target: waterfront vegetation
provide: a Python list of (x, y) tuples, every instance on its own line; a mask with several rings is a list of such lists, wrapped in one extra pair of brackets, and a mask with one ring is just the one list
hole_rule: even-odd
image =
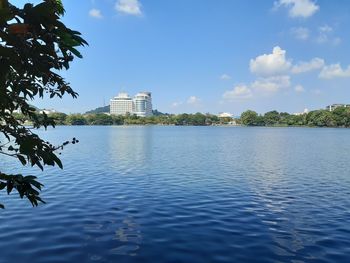
[[(103, 113), (91, 114), (69, 114), (69, 115), (62, 113), (54, 113), (46, 115), (47, 117), (54, 120), (57, 125), (172, 125), (203, 126), (214, 125), (227, 124), (233, 120), (230, 118), (219, 118), (218, 116), (211, 114), (204, 114), (200, 113), (192, 114), (180, 114), (176, 115), (170, 114), (156, 115), (149, 117), (139, 117), (135, 115), (128, 115), (124, 116), (118, 115), (108, 115)], [(25, 122), (30, 123), (31, 120), (26, 118), (20, 114), (17, 114), (17, 118)], [(38, 114), (38, 116), (43, 116), (43, 114)]]
[(343, 107), (339, 107), (332, 111), (324, 110), (317, 110), (311, 111), (307, 113), (295, 115), (284, 112), (270, 111), (264, 114), (265, 115), (260, 115), (255, 112), (250, 110), (243, 112), (240, 118), (240, 123), (247, 126), (298, 126), (321, 127), (350, 127), (350, 108)]
[[(53, 119), (57, 125), (166, 125), (189, 126), (231, 125), (230, 124), (249, 126), (275, 126), (279, 127), (296, 126), (321, 127), (350, 127), (350, 108), (340, 107), (332, 111), (324, 110), (317, 110), (298, 115), (291, 114), (284, 112), (270, 111), (260, 116), (256, 111), (248, 110), (242, 113), (241, 117), (237, 118), (228, 118), (230, 117), (220, 118), (215, 115), (207, 113), (207, 114), (198, 113), (192, 114), (165, 114), (155, 111), (154, 116), (148, 117), (139, 117), (135, 115), (128, 115), (124, 116), (118, 115), (109, 115), (105, 113), (75, 114), (53, 113), (46, 116)], [(24, 122), (30, 122), (30, 119), (25, 118), (22, 114), (15, 115)]]

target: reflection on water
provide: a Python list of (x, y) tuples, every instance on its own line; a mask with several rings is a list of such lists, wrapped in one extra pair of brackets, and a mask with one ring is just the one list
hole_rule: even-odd
[(111, 127), (108, 134), (108, 152), (111, 157), (111, 161), (115, 162), (119, 165), (124, 165), (126, 170), (130, 169), (134, 169), (137, 167), (144, 167), (149, 161), (153, 156), (152, 146), (153, 144), (153, 137), (152, 126), (146, 127), (140, 127), (125, 126), (121, 127)]
[[(350, 262), (350, 187), (349, 164), (350, 134), (348, 129), (241, 128), (216, 127), (60, 127), (42, 134), (55, 143), (76, 136), (81, 142), (78, 146), (67, 147), (62, 156), (66, 170), (48, 169), (43, 173), (29, 168), (30, 173), (38, 175), (46, 186), (43, 195), (48, 204), (35, 209), (13, 197), (1, 196), (8, 208), (0, 213), (0, 262), (184, 262)], [(9, 171), (16, 171), (17, 163), (1, 159), (1, 164)]]
[(118, 229), (115, 234), (115, 239), (126, 244), (121, 246), (120, 246), (111, 250), (110, 252), (114, 254), (118, 254), (125, 255), (135, 256), (140, 244), (141, 244), (142, 238), (141, 232), (138, 224), (134, 222), (133, 217), (129, 217), (123, 220), (123, 226)]

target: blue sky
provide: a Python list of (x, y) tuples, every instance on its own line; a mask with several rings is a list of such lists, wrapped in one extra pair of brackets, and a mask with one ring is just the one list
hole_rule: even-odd
[[(63, 20), (72, 28), (81, 31), (91, 46), (81, 49), (85, 59), (75, 61), (69, 71), (64, 74), (73, 87), (80, 95), (76, 101), (69, 98), (62, 100), (38, 100), (34, 102), (38, 107), (53, 108), (68, 113), (85, 111), (108, 103), (109, 99), (121, 91), (125, 91), (132, 95), (140, 91), (152, 91), (154, 108), (164, 112), (176, 113), (187, 112), (230, 112), (236, 115), (247, 109), (253, 109), (260, 113), (275, 109), (279, 111), (296, 112), (321, 108), (333, 103), (350, 103), (350, 55), (349, 48), (350, 2), (346, 0), (250, 0), (112, 0), (63, 0), (67, 12)], [(14, 3), (25, 3), (19, 0)]]

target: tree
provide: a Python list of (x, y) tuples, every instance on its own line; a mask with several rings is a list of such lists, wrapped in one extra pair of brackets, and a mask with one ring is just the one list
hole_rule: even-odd
[(92, 114), (87, 116), (87, 120), (88, 124), (93, 125), (112, 125), (113, 123), (113, 118), (109, 115), (103, 113), (99, 113), (97, 114)]
[[(5, 0), (0, 0), (0, 136), (0, 154), (17, 159), (23, 165), (38, 166), (42, 171), (45, 165), (63, 167), (61, 162), (56, 153), (70, 142), (65, 142), (61, 145), (55, 146), (41, 139), (35, 132), (35, 128), (55, 126), (55, 120), (44, 114), (37, 115), (34, 107), (30, 106), (29, 101), (39, 98), (47, 97), (52, 98), (57, 97), (62, 98), (66, 93), (76, 99), (78, 95), (58, 72), (64, 69), (68, 69), (71, 62), (77, 57), (83, 57), (76, 48), (87, 44), (79, 32), (69, 29), (59, 20), (65, 13), (61, 0), (46, 0), (36, 5), (28, 3), (22, 8), (18, 8)], [(40, 202), (44, 202), (39, 195), (42, 185), (35, 176), (25, 176), (21, 174), (13, 175), (0, 171), (0, 191), (5, 189), (9, 195), (14, 188), (22, 199), (26, 197), (34, 207)], [(21, 120), (16, 119), (14, 113), (17, 109), (21, 111), (24, 117), (30, 120), (33, 124), (32, 128), (25, 126)], [(71, 143), (76, 143), (77, 139), (73, 139)]]
[(67, 115), (65, 113), (61, 113), (57, 112), (58, 113), (53, 113), (49, 114), (49, 117), (53, 119), (55, 120), (53, 121), (55, 121), (57, 125), (64, 125), (66, 122)]
[(332, 113), (326, 110), (316, 110), (309, 113), (308, 112), (307, 119), (308, 123), (306, 123), (310, 126), (327, 127), (332, 127), (336, 126), (336, 121), (335, 121), (333, 116)]
[(247, 110), (241, 114), (241, 118), (240, 118), (243, 125), (252, 126), (258, 125), (259, 121), (260, 122), (258, 114), (254, 111), (250, 110)]
[(79, 114), (73, 114), (69, 115), (66, 119), (66, 124), (71, 125), (85, 125), (87, 124), (87, 120), (85, 119), (83, 115)]
[(264, 114), (264, 123), (269, 126), (271, 125), (275, 125), (279, 123), (280, 119), (280, 115), (277, 111), (273, 110), (275, 111), (270, 111)]

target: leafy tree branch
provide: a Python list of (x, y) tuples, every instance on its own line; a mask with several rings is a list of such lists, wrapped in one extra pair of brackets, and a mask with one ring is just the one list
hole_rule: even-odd
[[(62, 149), (68, 142), (58, 146), (54, 146), (36, 134), (34, 130), (42, 127), (46, 128), (50, 126), (55, 127), (55, 120), (45, 114), (38, 115), (29, 102), (37, 98), (51, 97), (61, 97), (67, 94), (75, 98), (79, 95), (73, 90), (68, 82), (58, 73), (62, 70), (68, 70), (71, 63), (75, 57), (83, 58), (77, 47), (88, 45), (79, 32), (66, 27), (60, 19), (65, 13), (61, 0), (46, 0), (36, 5), (28, 3), (21, 8), (16, 7), (6, 0), (0, 0), (0, 136), (0, 154), (17, 159), (23, 165), (38, 166), (42, 171), (45, 165), (63, 167), (61, 162), (57, 155), (57, 150)], [(26, 197), (34, 207), (43, 201), (39, 196), (42, 185), (33, 176), (13, 175), (5, 174), (0, 166), (0, 190), (7, 189), (8, 195), (15, 188), (21, 197)], [(30, 120), (33, 127), (27, 127), (21, 119), (16, 118), (15, 111), (20, 111), (26, 119)], [(77, 143), (76, 138), (70, 142)]]

